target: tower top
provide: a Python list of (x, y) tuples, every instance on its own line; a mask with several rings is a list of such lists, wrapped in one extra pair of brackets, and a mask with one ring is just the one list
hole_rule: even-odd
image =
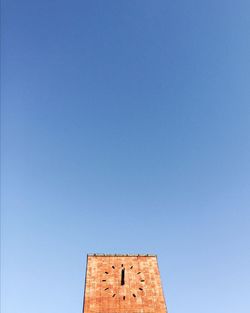
[(153, 254), (100, 254), (94, 253), (87, 256), (87, 263), (83, 312), (86, 313), (167, 313), (167, 310), (161, 284), (157, 256)]
[(138, 257), (136, 256), (143, 257), (157, 257), (157, 255), (155, 254), (112, 254), (96, 253), (89, 253), (88, 256), (105, 257), (105, 256), (110, 257)]

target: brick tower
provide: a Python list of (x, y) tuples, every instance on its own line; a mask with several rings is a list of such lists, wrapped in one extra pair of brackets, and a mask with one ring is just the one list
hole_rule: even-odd
[(83, 313), (167, 313), (167, 311), (160, 279), (160, 275), (158, 267), (157, 258), (155, 255), (120, 255), (95, 254), (87, 256), (87, 260), (86, 279), (84, 297)]

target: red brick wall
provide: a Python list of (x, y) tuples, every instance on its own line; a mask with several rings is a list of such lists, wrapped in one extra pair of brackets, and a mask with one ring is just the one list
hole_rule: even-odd
[[(89, 255), (87, 262), (86, 280), (83, 312), (88, 313), (166, 313), (167, 311), (162, 290), (159, 271), (156, 256), (134, 256), (96, 255)], [(121, 284), (122, 270), (123, 268), (125, 275), (124, 280), (124, 285)]]

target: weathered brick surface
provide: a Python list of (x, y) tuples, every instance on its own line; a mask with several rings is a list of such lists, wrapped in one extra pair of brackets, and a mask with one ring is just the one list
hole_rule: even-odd
[[(89, 255), (87, 261), (86, 279), (83, 312), (86, 313), (167, 313), (167, 310), (164, 299), (156, 256), (145, 256), (140, 255), (136, 256), (116, 255)], [(124, 284), (122, 284), (122, 269), (125, 270)]]

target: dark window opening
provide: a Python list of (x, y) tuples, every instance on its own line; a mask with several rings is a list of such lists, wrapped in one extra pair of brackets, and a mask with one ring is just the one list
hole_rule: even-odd
[(106, 288), (104, 289), (107, 290), (110, 288), (108, 287)]
[(129, 268), (132, 269), (134, 267), (132, 266)]
[(136, 297), (135, 293), (134, 295), (133, 293), (133, 297)]
[(115, 266), (112, 266), (113, 269), (115, 269)]
[(104, 273), (108, 274), (108, 272), (106, 272)]
[(106, 282), (106, 280), (101, 280), (104, 282)]
[(141, 282), (144, 282), (146, 280), (141, 280)]
[(125, 296), (123, 296), (123, 300), (125, 300)]
[(112, 297), (115, 297), (116, 293), (115, 295), (114, 293)]
[(142, 272), (138, 272), (137, 275), (141, 273)]
[(139, 288), (139, 290), (143, 291), (143, 288)]

